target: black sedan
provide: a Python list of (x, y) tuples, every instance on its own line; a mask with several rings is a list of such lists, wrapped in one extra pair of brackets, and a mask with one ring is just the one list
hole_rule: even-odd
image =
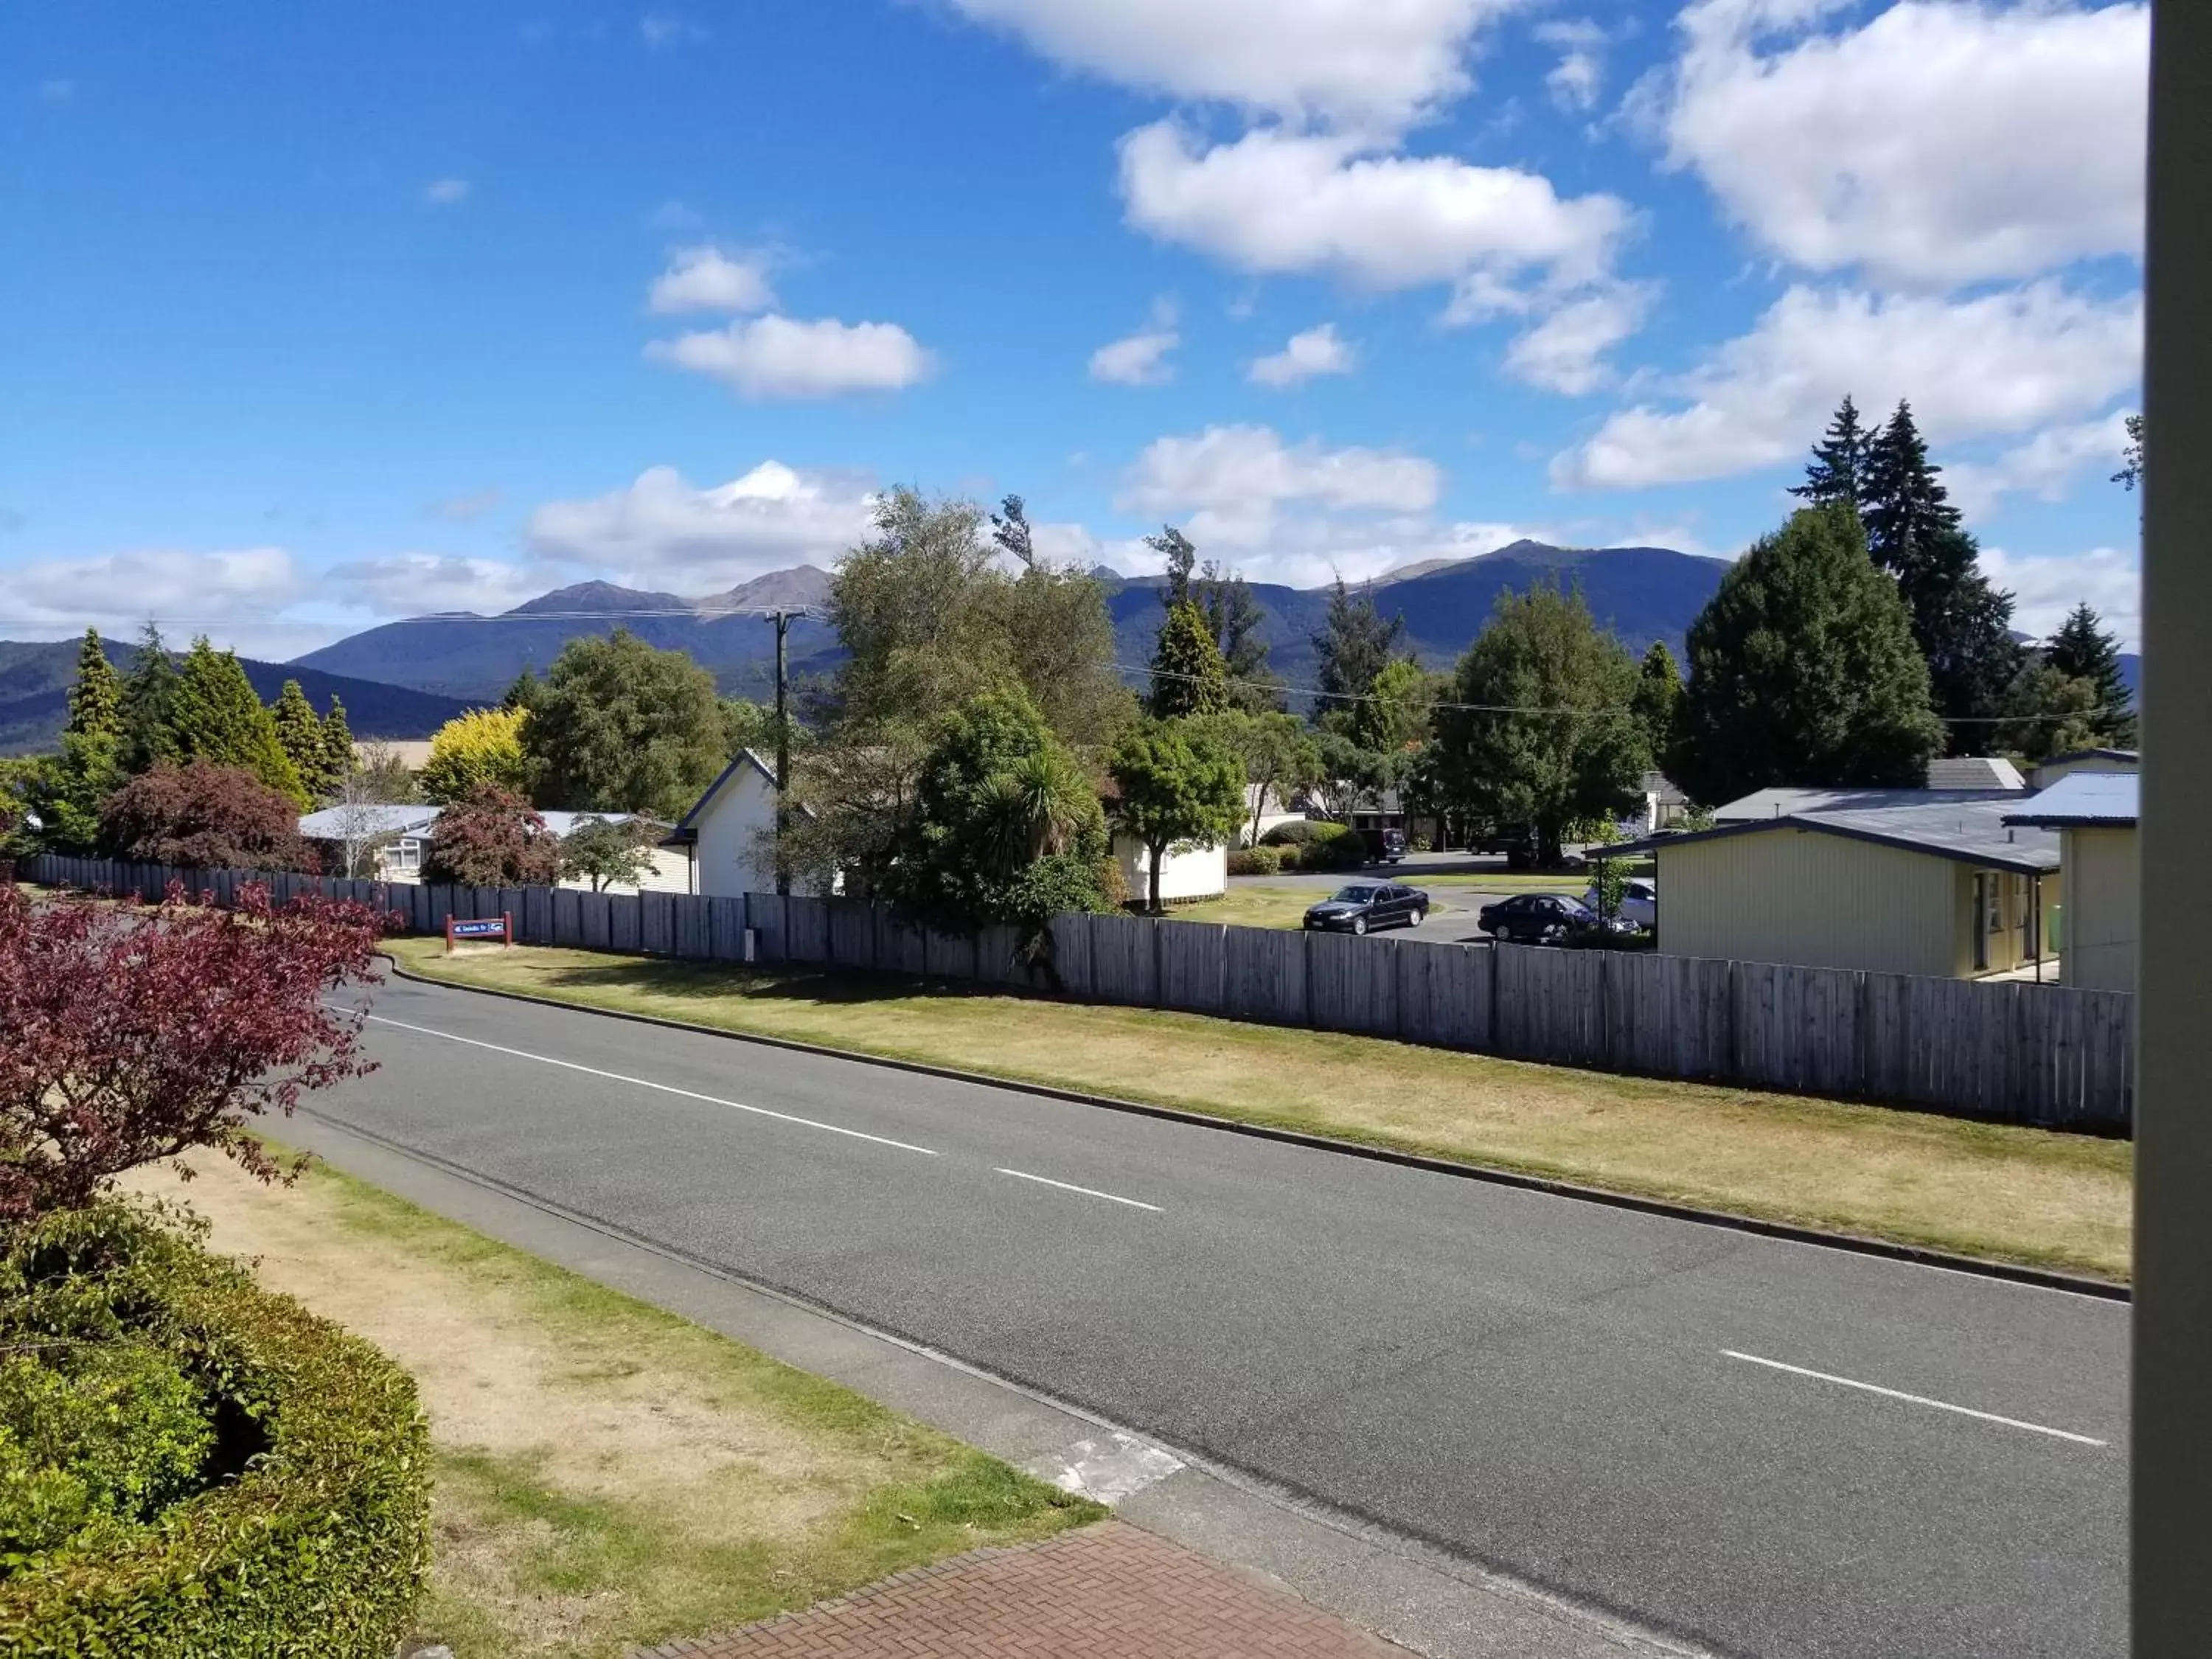
[(1307, 909), (1304, 921), (1305, 928), (1364, 934), (1376, 929), (1396, 926), (1419, 926), (1426, 919), (1431, 902), (1427, 893), (1394, 883), (1355, 883), (1341, 888), (1328, 899)]
[(1501, 942), (1556, 942), (1573, 933), (1600, 926), (1598, 915), (1577, 900), (1559, 895), (1521, 894), (1484, 907), (1478, 914), (1478, 926)]

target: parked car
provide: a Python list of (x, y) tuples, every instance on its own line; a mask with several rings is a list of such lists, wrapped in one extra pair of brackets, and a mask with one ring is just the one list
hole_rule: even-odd
[[(1632, 877), (1626, 882), (1617, 915), (1643, 929), (1656, 930), (1657, 925), (1658, 902), (1655, 879)], [(1602, 914), (1598, 890), (1594, 884), (1584, 896), (1583, 904), (1595, 913)]]
[(1303, 922), (1308, 930), (1342, 931), (1361, 935), (1380, 928), (1398, 926), (1419, 927), (1426, 919), (1431, 902), (1428, 893), (1395, 884), (1376, 882), (1351, 884), (1337, 890), (1330, 898), (1308, 908)]
[(1401, 828), (1387, 827), (1358, 831), (1365, 845), (1370, 861), (1396, 864), (1403, 859), (1407, 850), (1407, 836)]
[(1521, 894), (1484, 907), (1478, 915), (1478, 926), (1500, 942), (1555, 942), (1565, 939), (1571, 933), (1599, 927), (1603, 924), (1596, 913), (1571, 896), (1552, 894)]

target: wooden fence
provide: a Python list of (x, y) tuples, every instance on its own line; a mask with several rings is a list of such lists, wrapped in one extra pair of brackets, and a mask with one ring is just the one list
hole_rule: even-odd
[(264, 879), (279, 901), (306, 892), (352, 899), (394, 913), (408, 932), (441, 933), (446, 919), (514, 915), (518, 942), (709, 961), (804, 963), (1054, 989), (1076, 1000), (1219, 1015), (1241, 1020), (1363, 1034), (1545, 1063), (1917, 1106), (1964, 1116), (2124, 1134), (2132, 1124), (2134, 997), (2127, 994), (1642, 954), (1462, 945), (1204, 924), (1122, 915), (1059, 916), (1049, 929), (1049, 968), (1019, 957), (1013, 929), (988, 927), (970, 936), (923, 933), (860, 901), (757, 894), (732, 897), (436, 886), (176, 868), (42, 855), (24, 872), (35, 883), (161, 896), (173, 880), (228, 904), (241, 883)]

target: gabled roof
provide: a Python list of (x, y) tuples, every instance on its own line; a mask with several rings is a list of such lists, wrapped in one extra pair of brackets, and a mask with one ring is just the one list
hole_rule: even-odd
[(2008, 825), (2045, 828), (2125, 827), (2138, 823), (2140, 776), (2133, 772), (2079, 772), (2069, 775), (2029, 799), (2004, 819)]
[(2060, 866), (2057, 836), (2045, 828), (2013, 826), (2006, 817), (2007, 805), (2018, 802), (2016, 794), (2010, 799), (1954, 799), (1855, 810), (1796, 812), (1695, 832), (1652, 836), (1608, 850), (1614, 855), (1656, 854), (1686, 845), (1735, 836), (1789, 830), (1832, 835), (1992, 869), (2031, 875), (2049, 873)]
[(754, 751), (747, 747), (740, 750), (684, 816), (663, 844), (696, 839), (697, 820), (732, 779), (750, 769), (771, 792), (778, 788), (774, 770)]
[(1928, 762), (1925, 777), (1927, 787), (1932, 790), (1967, 789), (1999, 789), (2018, 791), (2026, 788), (2026, 781), (2012, 762), (2002, 757), (1937, 757)]
[(362, 804), (330, 807), (301, 816), (297, 832), (309, 840), (339, 841), (351, 837), (380, 837), (422, 834), (434, 823), (441, 809), (429, 805)]
[(2050, 757), (2037, 764), (2039, 769), (2090, 760), (2105, 760), (2139, 764), (2141, 757), (2139, 750), (2112, 748), (2092, 747)]

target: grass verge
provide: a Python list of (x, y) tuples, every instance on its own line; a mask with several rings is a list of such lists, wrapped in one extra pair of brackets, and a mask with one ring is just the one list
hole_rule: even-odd
[[(954, 1553), (1045, 1536), (1104, 1513), (855, 1395), (318, 1165), (290, 1188), (262, 1188), (220, 1159), (205, 1158), (185, 1196), (212, 1222), (214, 1247), (256, 1259), (262, 1280), (371, 1340), (416, 1376), (431, 1426), (434, 1460), (433, 1581), (418, 1619), (420, 1636), (451, 1645), (460, 1659), (612, 1659), (629, 1647), (714, 1632), (805, 1605)], [(137, 1185), (179, 1196), (173, 1176), (147, 1176)]]
[(2126, 1279), (2130, 1255), (2132, 1147), (2129, 1143), (1826, 1100), (1568, 1070), (1336, 1034), (1289, 1030), (1177, 1013), (1076, 1004), (892, 976), (754, 970), (540, 948), (447, 960), (436, 941), (399, 939), (391, 948), (411, 969), (434, 977), (1091, 1091), (1575, 1182), (1601, 1188), (1993, 1259)]

